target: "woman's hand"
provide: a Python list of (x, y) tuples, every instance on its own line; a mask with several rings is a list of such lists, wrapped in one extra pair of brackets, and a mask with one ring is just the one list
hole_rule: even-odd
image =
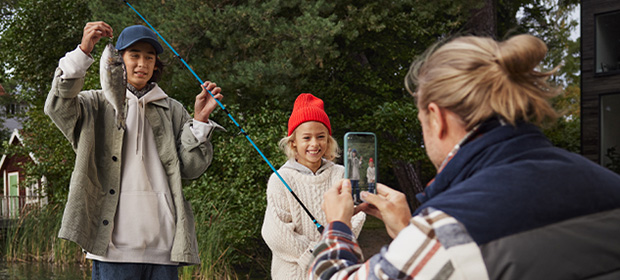
[(362, 211), (378, 218), (384, 222), (388, 234), (394, 239), (400, 231), (408, 225), (411, 218), (411, 214), (405, 195), (382, 184), (377, 183), (377, 195), (365, 191), (361, 193), (361, 198), (367, 202), (358, 205), (356, 210)]
[(350, 181), (347, 179), (343, 179), (327, 190), (324, 194), (324, 200), (322, 206), (322, 208), (326, 215), (327, 223), (330, 223), (334, 221), (339, 221), (345, 223), (350, 228), (352, 228), (351, 219), (354, 213), (354, 206), (351, 189), (352, 190)]

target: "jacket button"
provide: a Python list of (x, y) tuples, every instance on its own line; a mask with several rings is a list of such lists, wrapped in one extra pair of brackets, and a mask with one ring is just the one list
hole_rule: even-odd
[(108, 220), (103, 220), (103, 225), (108, 225), (109, 224)]
[(110, 189), (109, 193), (112, 195), (116, 194), (115, 193), (115, 190), (114, 189)]
[(112, 156), (112, 160), (116, 162), (117, 161), (117, 157), (116, 156)]

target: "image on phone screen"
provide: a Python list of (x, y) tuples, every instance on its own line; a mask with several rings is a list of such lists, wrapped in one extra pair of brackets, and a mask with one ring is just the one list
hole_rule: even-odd
[(378, 171), (377, 164), (377, 146), (376, 135), (371, 132), (347, 132), (344, 137), (344, 154), (345, 178), (351, 180), (352, 190), (352, 194), (355, 205), (362, 202), (360, 195), (360, 191), (367, 191), (372, 193), (376, 193), (377, 171)]

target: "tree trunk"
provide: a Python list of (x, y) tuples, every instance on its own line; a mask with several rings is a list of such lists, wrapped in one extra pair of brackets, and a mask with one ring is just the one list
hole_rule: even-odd
[(411, 212), (421, 205), (420, 204), (415, 197), (415, 195), (423, 191), (424, 187), (422, 184), (417, 171), (411, 163), (400, 160), (394, 160), (393, 163), (393, 170), (397, 178), (400, 187), (399, 191), (403, 192), (406, 196)]
[(482, 36), (489, 36), (493, 38), (497, 38), (497, 17), (496, 0), (485, 0), (484, 6), (479, 9), (472, 9), (470, 18), (466, 25), (466, 29), (473, 35)]

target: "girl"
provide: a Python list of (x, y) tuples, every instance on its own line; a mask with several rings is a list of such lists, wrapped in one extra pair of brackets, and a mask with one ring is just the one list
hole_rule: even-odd
[(373, 158), (370, 158), (369, 160), (366, 177), (367, 179), (368, 188), (368, 192), (373, 193), (375, 193), (376, 183), (376, 173)]
[[(280, 146), (289, 159), (278, 171), (278, 172), (321, 225), (326, 221), (321, 207), (324, 192), (344, 177), (344, 167), (331, 161), (338, 156), (339, 149), (337, 142), (331, 135), (331, 127), (329, 119), (324, 110), (323, 101), (310, 94), (300, 94), (296, 100), (288, 124), (288, 136), (280, 140)], [(267, 206), (262, 229), (262, 236), (272, 252), (272, 260), (271, 273), (272, 279), (299, 279), (306, 278), (306, 268), (312, 258), (312, 250), (321, 236), (315, 225), (276, 175), (272, 174), (269, 180), (267, 188)], [(361, 212), (353, 217), (352, 224), (355, 235), (359, 235), (365, 219), (365, 214)]]

